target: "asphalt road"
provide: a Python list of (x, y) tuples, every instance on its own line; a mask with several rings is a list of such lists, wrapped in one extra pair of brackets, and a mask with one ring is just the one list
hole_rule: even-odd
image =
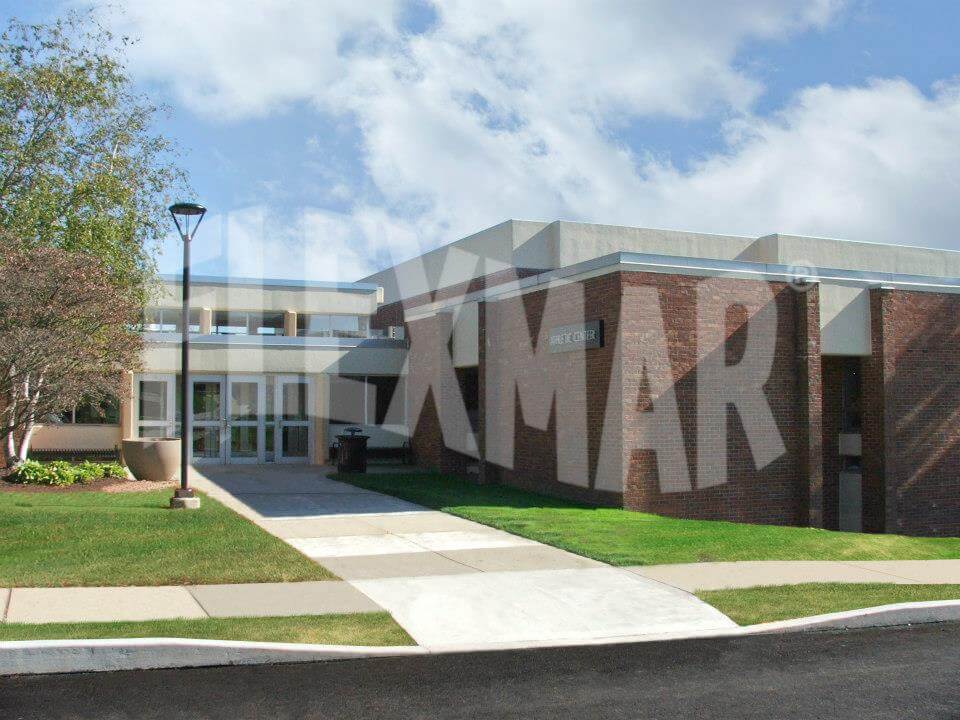
[(0, 718), (231, 718), (551, 718), (872, 718), (960, 718), (960, 623), (838, 633), (796, 634), (606, 646), (364, 660), (329, 663), (59, 675), (0, 678)]

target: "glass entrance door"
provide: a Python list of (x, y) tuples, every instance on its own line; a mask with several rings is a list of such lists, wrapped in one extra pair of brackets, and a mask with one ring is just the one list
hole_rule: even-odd
[(192, 414), (192, 461), (198, 464), (225, 462), (225, 451), (223, 439), (225, 427), (224, 400), (224, 379), (219, 376), (193, 376), (191, 382), (190, 405), (189, 410)]
[(307, 463), (310, 457), (310, 447), (312, 439), (310, 429), (311, 422), (309, 408), (311, 407), (312, 389), (308, 379), (295, 376), (281, 376), (276, 379), (276, 401), (277, 431), (275, 441), (276, 462)]
[(227, 405), (226, 410), (227, 424), (226, 441), (227, 463), (256, 463), (264, 461), (264, 418), (265, 396), (264, 378), (257, 376), (228, 377)]

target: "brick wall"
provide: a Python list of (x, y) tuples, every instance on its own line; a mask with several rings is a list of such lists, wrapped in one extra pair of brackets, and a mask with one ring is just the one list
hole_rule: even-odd
[(870, 406), (864, 417), (864, 501), (870, 501), (871, 529), (918, 535), (960, 535), (960, 424), (957, 420), (957, 409), (960, 405), (960, 295), (881, 289), (870, 290), (873, 328), (873, 353), (867, 364), (870, 375), (865, 379), (864, 392)]
[[(481, 331), (484, 342), (480, 366), (488, 455), (492, 457), (496, 434), (504, 430), (504, 418), (514, 417), (512, 463), (484, 462), (484, 479), (602, 505), (620, 505), (620, 494), (596, 488), (596, 472), (603, 432), (607, 396), (619, 318), (620, 294), (620, 274), (613, 273), (581, 282), (553, 288), (548, 293), (543, 291), (485, 304)], [(546, 349), (546, 337), (552, 327), (573, 324), (585, 319), (603, 321), (604, 347), (587, 351), (551, 353)], [(509, 378), (529, 387), (557, 388), (562, 397), (554, 400), (544, 427), (535, 425), (526, 415), (519, 392)], [(575, 471), (568, 465), (563, 469), (572, 482), (558, 482), (558, 446), (562, 454), (578, 443), (585, 445), (585, 457), (570, 458), (572, 463), (583, 462)], [(583, 418), (585, 444), (578, 435), (577, 418)], [(538, 347), (542, 352), (533, 358), (521, 348)], [(619, 427), (607, 428), (619, 437)], [(538, 399), (547, 402), (547, 395), (541, 394)], [(558, 429), (558, 414), (563, 418)]]
[[(640, 444), (628, 426), (624, 432), (624, 451), (629, 454), (624, 501), (624, 507), (679, 517), (779, 524), (805, 524), (808, 520), (811, 483), (818, 490), (821, 476), (817, 467), (819, 441), (813, 449), (806, 442), (811, 427), (819, 434), (820, 362), (809, 362), (812, 355), (819, 357), (819, 325), (816, 294), (806, 297), (783, 283), (769, 283), (775, 303), (776, 335), (773, 365), (764, 391), (787, 452), (762, 469), (757, 470), (739, 414), (727, 407), (727, 483), (710, 487), (710, 478), (697, 478), (697, 297), (700, 278), (659, 274), (625, 273), (623, 283), (655, 287), (658, 292), (671, 363), (689, 473), (694, 481), (690, 491), (663, 492), (654, 452), (634, 449)], [(727, 365), (739, 361), (749, 323), (743, 306), (733, 305), (725, 314), (725, 346), (714, 351), (724, 353)], [(760, 282), (735, 279), (713, 280), (719, 290), (713, 302), (726, 303), (725, 290), (731, 299), (756, 294), (757, 299), (766, 296)], [(640, 367), (627, 365), (623, 370), (625, 381), (641, 372)], [(637, 308), (638, 318), (656, 308)]]

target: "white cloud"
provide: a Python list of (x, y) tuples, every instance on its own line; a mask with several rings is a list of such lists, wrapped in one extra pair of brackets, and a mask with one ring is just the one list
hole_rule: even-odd
[[(290, 227), (259, 238), (270, 245), (262, 264), (280, 263), (285, 256), (321, 261), (324, 272), (333, 268), (333, 255), (344, 253), (336, 268), (344, 278), (511, 217), (572, 219), (756, 234), (777, 231), (843, 236), (866, 240), (956, 246), (952, 231), (960, 218), (955, 172), (960, 156), (956, 133), (960, 102), (957, 84), (942, 84), (929, 97), (903, 80), (877, 80), (863, 87), (809, 87), (773, 118), (756, 117), (751, 110), (762, 87), (738, 55), (749, 40), (776, 40), (830, 23), (839, 2), (758, 0), (724, 3), (528, 0), (524, 2), (448, 0), (440, 4), (437, 21), (425, 34), (407, 35), (395, 25), (402, 0), (324, 2), (168, 2), (162, 7), (146, 0), (129, 4), (119, 28), (142, 38), (133, 55), (133, 70), (142, 78), (172, 81), (173, 92), (189, 107), (216, 119), (271, 114), (295, 101), (309, 101), (321, 112), (351, 119), (362, 132), (362, 165), (377, 196), (359, 193), (348, 215), (305, 209)], [(686, 170), (642, 156), (619, 141), (617, 132), (627, 121), (646, 118), (726, 118), (728, 145), (723, 151)], [(342, 202), (352, 185), (330, 176), (327, 196)], [(294, 273), (312, 272), (294, 263)]]

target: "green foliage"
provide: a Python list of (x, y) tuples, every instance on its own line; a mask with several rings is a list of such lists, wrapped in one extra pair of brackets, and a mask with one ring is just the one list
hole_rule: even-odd
[(79, 483), (84, 484), (104, 478), (104, 468), (102, 464), (90, 461), (84, 461), (73, 467), (74, 473), (75, 481)]
[(49, 476), (47, 469), (43, 464), (37, 461), (27, 460), (17, 466), (11, 475), (10, 480), (17, 483), (38, 485), (45, 484), (51, 484), (47, 481)]
[(85, 484), (106, 478), (115, 479), (126, 479), (126, 470), (121, 464), (114, 462), (103, 463), (88, 461), (75, 464), (63, 460), (46, 463), (30, 460), (19, 464), (9, 478), (12, 482), (23, 484), (57, 486), (67, 486), (76, 483)]
[(127, 479), (127, 475), (125, 467), (121, 464), (116, 462), (99, 463), (102, 473), (102, 477), (112, 479)]
[(128, 39), (115, 40), (109, 31), (98, 25), (92, 12), (74, 12), (50, 24), (29, 24), (12, 19), (0, 37), (0, 228), (27, 247), (52, 246), (88, 254), (102, 260), (115, 284), (143, 298), (154, 272), (153, 249), (167, 230), (165, 195), (178, 194), (185, 187), (184, 174), (171, 162), (175, 151), (170, 142), (153, 131), (158, 108), (147, 97), (137, 93), (123, 63)]
[(55, 486), (65, 486), (70, 485), (78, 480), (77, 473), (75, 466), (69, 462), (60, 460), (62, 461), (53, 461), (45, 465), (48, 476), (47, 484)]

